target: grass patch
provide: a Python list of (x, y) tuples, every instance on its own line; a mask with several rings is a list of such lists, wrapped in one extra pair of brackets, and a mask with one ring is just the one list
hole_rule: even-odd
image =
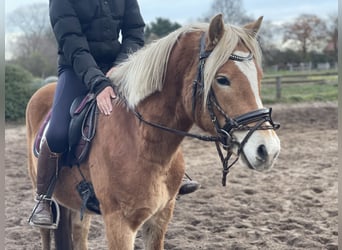
[[(316, 101), (338, 101), (338, 73), (334, 70), (330, 70), (328, 71), (293, 72), (285, 71), (284, 72), (266, 73), (264, 76), (261, 92), (262, 99), (264, 103), (279, 103), (277, 102), (286, 103), (311, 102)], [(281, 99), (276, 98), (276, 76), (280, 76), (282, 84), (281, 87)]]
[(262, 99), (264, 103), (279, 103), (277, 102), (286, 103), (311, 102), (314, 101), (338, 101), (338, 87), (337, 83), (329, 84), (283, 84), (281, 91), (281, 98), (279, 99), (276, 98), (276, 89), (275, 85), (266, 84), (262, 86), (261, 93)]

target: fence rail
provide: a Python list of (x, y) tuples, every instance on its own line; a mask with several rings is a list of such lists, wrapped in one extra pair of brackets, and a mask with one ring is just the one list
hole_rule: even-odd
[(272, 75), (265, 75), (262, 81), (262, 84), (265, 84), (269, 86), (274, 85), (276, 89), (276, 98), (277, 100), (281, 99), (282, 91), (282, 85), (291, 84), (326, 84), (330, 82), (331, 82), (331, 78), (337, 78), (338, 74), (338, 72), (336, 71), (322, 72), (317, 71), (319, 72), (302, 73), (294, 74)]

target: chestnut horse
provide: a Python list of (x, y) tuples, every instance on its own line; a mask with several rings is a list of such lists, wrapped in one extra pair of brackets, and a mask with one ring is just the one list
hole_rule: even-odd
[[(86, 179), (92, 182), (99, 203), (105, 226), (108, 249), (126, 250), (134, 248), (135, 235), (141, 228), (145, 249), (163, 249), (165, 233), (173, 212), (176, 198), (185, 170), (184, 162), (180, 146), (185, 135), (216, 142), (223, 150), (218, 150), (224, 163), (232, 154), (237, 156), (242, 164), (251, 169), (260, 170), (269, 169), (274, 163), (280, 151), (280, 143), (275, 131), (276, 127), (271, 118), (271, 110), (263, 108), (260, 96), (260, 86), (262, 75), (260, 50), (256, 36), (262, 22), (262, 18), (243, 27), (237, 27), (223, 23), (222, 15), (216, 15), (209, 24), (184, 27), (134, 53), (127, 61), (117, 67), (110, 77), (113, 82), (119, 97), (113, 100), (113, 111), (110, 116), (98, 115), (97, 129), (88, 158), (80, 167)], [(78, 217), (81, 201), (75, 187), (82, 179), (76, 167), (62, 167), (55, 188), (54, 197), (62, 207), (61, 221), (57, 232), (61, 233), (55, 243), (64, 244), (60, 249), (87, 249), (87, 237), (91, 212), (87, 211), (82, 223)], [(55, 85), (51, 84), (42, 88), (33, 95), (28, 105), (26, 119), (29, 154), (29, 171), (34, 185), (35, 184), (37, 160), (31, 150), (38, 130), (51, 106)], [(195, 123), (210, 136), (195, 135), (188, 132)], [(44, 241), (43, 248), (50, 249), (48, 229), (41, 229)], [(224, 170), (228, 171), (229, 166), (224, 164)], [(227, 158), (222, 153), (227, 151)]]

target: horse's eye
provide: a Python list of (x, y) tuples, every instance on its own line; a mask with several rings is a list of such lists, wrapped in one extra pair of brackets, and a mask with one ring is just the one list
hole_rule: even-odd
[(226, 77), (222, 76), (218, 76), (216, 79), (217, 83), (221, 85), (230, 86), (230, 80)]

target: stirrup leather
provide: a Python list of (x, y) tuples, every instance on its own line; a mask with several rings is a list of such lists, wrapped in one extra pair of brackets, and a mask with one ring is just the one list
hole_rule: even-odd
[[(42, 228), (53, 229), (57, 229), (60, 219), (60, 210), (59, 206), (57, 202), (54, 198), (50, 198), (45, 195), (40, 195), (35, 199), (37, 202), (32, 211), (30, 216), (28, 220), (29, 225)], [(32, 220), (32, 218), (36, 211), (39, 205), (42, 201), (46, 201), (50, 202), (50, 206), (52, 209), (52, 205), (54, 207), (53, 214), (53, 222), (51, 225), (47, 225), (35, 224)]]

